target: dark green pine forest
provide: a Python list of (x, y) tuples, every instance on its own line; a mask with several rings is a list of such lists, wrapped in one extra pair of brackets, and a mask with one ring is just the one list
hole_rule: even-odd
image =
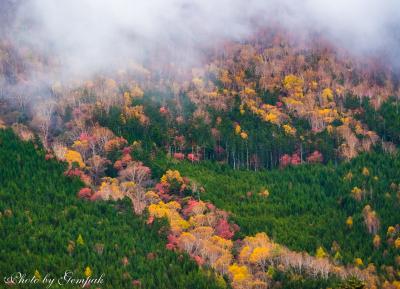
[[(337, 165), (307, 165), (265, 172), (257, 172), (235, 171), (225, 166), (216, 166), (210, 163), (197, 164), (185, 163), (166, 165), (177, 169), (187, 176), (192, 178), (205, 187), (205, 193), (200, 197), (232, 213), (232, 219), (241, 227), (240, 236), (251, 235), (261, 231), (265, 232), (279, 243), (284, 244), (297, 251), (306, 251), (312, 254), (321, 246), (334, 257), (337, 252), (339, 261), (346, 264), (353, 262), (355, 258), (361, 258), (369, 263), (371, 262), (379, 266), (383, 264), (395, 266), (396, 249), (383, 243), (379, 249), (374, 248), (372, 235), (368, 233), (363, 217), (363, 208), (368, 204), (377, 212), (381, 221), (378, 233), (385, 241), (387, 227), (396, 225), (400, 219), (397, 185), (400, 179), (400, 159), (398, 155), (392, 156), (375, 152), (370, 154), (363, 154), (350, 162)], [(365, 189), (367, 196), (361, 201), (354, 200), (351, 191), (356, 186)], [(353, 225), (350, 229), (345, 222), (350, 215), (353, 219)], [(363, 168), (368, 168), (369, 173), (368, 177), (362, 174)], [(350, 172), (353, 176), (350, 181), (345, 178)], [(266, 190), (270, 194), (266, 196), (260, 194)], [(339, 249), (335, 249), (335, 243), (339, 245)]]

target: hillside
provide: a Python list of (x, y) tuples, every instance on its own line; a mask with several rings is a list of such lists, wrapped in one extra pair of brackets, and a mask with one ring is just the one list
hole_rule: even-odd
[[(247, 1), (141, 1), (116, 0), (111, 4), (106, 1), (72, 0), (55, 2), (48, 0), (0, 0), (0, 288), (45, 288), (46, 274), (59, 278), (68, 270), (77, 278), (93, 278), (90, 284), (54, 284), (51, 288), (123, 288), (196, 289), (219, 288), (248, 289), (400, 289), (400, 115), (399, 8), (394, 1), (361, 3), (306, 1), (299, 4), (289, 0)], [(36, 287), (31, 280), (19, 285), (8, 281), (19, 272), (36, 280)], [(97, 285), (95, 278), (100, 276), (105, 280)]]
[[(62, 174), (66, 166), (54, 161), (45, 161), (43, 150), (36, 151), (32, 143), (22, 143), (12, 132), (0, 130), (0, 229), (0, 271), (3, 279), (22, 271), (29, 279), (34, 275), (43, 278), (48, 274), (57, 281), (51, 288), (78, 288), (65, 281), (61, 287), (56, 284), (58, 279), (64, 276), (66, 270), (70, 270), (76, 279), (87, 279), (86, 271), (88, 267), (93, 278), (98, 278), (103, 274), (103, 284), (98, 284), (104, 288), (227, 288), (219, 284), (214, 275), (198, 268), (194, 261), (189, 260), (187, 256), (166, 250), (163, 235), (165, 231), (165, 223), (155, 223), (151, 226), (146, 225), (145, 220), (132, 214), (129, 203), (125, 202), (106, 203), (102, 202), (90, 203), (77, 199), (76, 193), (82, 185), (80, 181), (66, 177)], [(28, 288), (45, 288), (45, 286), (35, 286), (31, 284)], [(17, 289), (26, 287), (17, 283)]]
[[(209, 164), (171, 163), (167, 166), (177, 169), (183, 174), (204, 185), (205, 191), (200, 197), (232, 213), (232, 219), (241, 227), (240, 236), (251, 235), (261, 231), (265, 232), (279, 243), (284, 244), (295, 250), (305, 250), (313, 255), (321, 245), (333, 257), (338, 257), (342, 263), (351, 263), (358, 257), (379, 267), (383, 265), (396, 266), (396, 251), (388, 242), (383, 241), (389, 236), (386, 231), (389, 227), (397, 224), (399, 205), (397, 188), (399, 177), (398, 173), (399, 161), (398, 156), (392, 157), (382, 154), (374, 153), (361, 156), (348, 163), (337, 166), (308, 165), (268, 172), (236, 172), (229, 168)], [(367, 205), (371, 206), (381, 220), (375, 232), (383, 243), (374, 245), (374, 234), (368, 231), (368, 224), (362, 211)], [(362, 190), (363, 196), (359, 200), (352, 192), (356, 186)], [(350, 216), (352, 220), (351, 226), (346, 222)]]

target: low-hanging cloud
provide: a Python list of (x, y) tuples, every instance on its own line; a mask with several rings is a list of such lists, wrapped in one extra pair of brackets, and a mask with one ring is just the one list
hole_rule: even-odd
[(290, 0), (150, 0), (143, 1), (126, 0), (25, 0), (20, 3), (13, 32), (14, 37), (21, 42), (27, 43), (42, 52), (58, 56), (64, 69), (70, 73), (91, 73), (102, 70), (119, 67), (131, 59), (140, 60), (153, 57), (153, 53), (163, 51), (175, 61), (188, 62), (195, 62), (202, 50), (225, 40), (240, 40), (254, 32), (254, 24), (263, 25), (270, 23), (278, 23), (295, 32), (315, 32), (322, 33), (330, 40), (356, 53), (384, 53), (392, 60), (396, 59), (400, 46), (400, 2), (396, 0), (306, 0), (302, 1)]

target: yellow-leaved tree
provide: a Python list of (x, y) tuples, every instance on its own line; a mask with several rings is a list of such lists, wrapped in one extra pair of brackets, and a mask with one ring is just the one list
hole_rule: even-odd
[(82, 236), (83, 235), (79, 234), (76, 242), (78, 245), (83, 246), (84, 245), (84, 241)]
[(316, 255), (314, 255), (318, 258), (323, 258), (327, 257), (327, 255), (325, 251), (322, 247), (319, 247), (316, 252)]
[(329, 101), (333, 101), (333, 91), (329, 88), (325, 88), (322, 92), (322, 97), (325, 99), (323, 100)]
[(303, 96), (303, 92), (304, 80), (292, 74), (290, 74), (284, 77), (283, 84), (284, 88), (287, 90), (290, 95), (296, 98), (302, 98)]
[(353, 225), (353, 220), (352, 216), (350, 216), (346, 219), (346, 223), (347, 227), (351, 229)]
[(35, 279), (40, 280), (42, 280), (42, 277), (39, 271), (37, 270), (35, 270), (34, 275)]
[(84, 168), (85, 166), (85, 165), (82, 158), (81, 154), (79, 152), (72, 150), (68, 150), (65, 155), (65, 159), (69, 164), (70, 168), (74, 162), (78, 164), (80, 168)]
[(270, 257), (271, 256), (269, 248), (265, 247), (258, 247), (256, 248), (255, 248), (249, 258), (250, 263), (252, 263), (260, 266), (263, 271), (265, 271), (268, 260)]
[(92, 274), (92, 271), (90, 267), (88, 265), (85, 269), (84, 273), (85, 277), (89, 278)]
[(240, 282), (250, 278), (250, 274), (247, 267), (246, 266), (242, 266), (235, 263), (233, 265), (229, 266), (229, 271), (232, 276), (233, 281), (236, 282)]

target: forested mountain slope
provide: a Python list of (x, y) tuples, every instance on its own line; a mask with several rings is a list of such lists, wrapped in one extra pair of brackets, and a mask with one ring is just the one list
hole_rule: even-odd
[[(48, 272), (59, 276), (68, 268), (78, 277), (105, 274), (104, 288), (173, 288), (298, 289), (335, 288), (400, 289), (400, 113), (399, 109), (400, 81), (398, 68), (377, 55), (362, 54), (335, 43), (328, 34), (308, 32), (295, 34), (280, 23), (256, 26), (238, 38), (228, 37), (186, 52), (197, 52), (190, 62), (171, 57), (171, 47), (155, 44), (139, 57), (121, 50), (122, 63), (113, 54), (121, 48), (114, 44), (99, 60), (91, 41), (78, 41), (57, 56), (63, 42), (82, 36), (78, 33), (55, 39), (41, 47), (14, 37), (13, 29), (35, 34), (41, 23), (23, 22), (16, 13), (20, 1), (1, 0), (0, 15), (6, 28), (0, 29), (0, 276), (22, 270), (42, 277)], [(100, 70), (80, 49), (89, 45), (89, 53), (98, 63), (104, 61), (110, 66)], [(125, 29), (129, 41), (136, 36)], [(130, 17), (117, 18), (126, 24)], [(134, 42), (126, 50), (134, 50)], [(114, 33), (117, 38), (126, 33)]]
[[(399, 191), (400, 169), (400, 160), (398, 155), (393, 156), (380, 153), (362, 155), (348, 163), (337, 165), (305, 165), (278, 170), (257, 172), (235, 171), (225, 166), (219, 166), (210, 163), (198, 164), (171, 162), (162, 166), (175, 168), (185, 175), (204, 185), (205, 192), (199, 196), (204, 200), (208, 200), (220, 207), (232, 213), (232, 218), (241, 228), (240, 235), (250, 235), (262, 231), (266, 232), (276, 241), (296, 250), (304, 250), (314, 255), (320, 246), (333, 257), (344, 263), (353, 263), (356, 258), (360, 258), (366, 262), (375, 264), (378, 268), (383, 265), (396, 267), (397, 250), (393, 244), (395, 240), (388, 232), (389, 227), (397, 225), (399, 221), (400, 197)], [(376, 221), (368, 219), (367, 205), (376, 213)]]
[[(162, 222), (148, 226), (143, 218), (133, 215), (128, 202), (89, 202), (78, 199), (75, 194), (83, 186), (80, 181), (64, 176), (65, 165), (55, 161), (45, 161), (45, 153), (41, 150), (37, 151), (32, 143), (21, 142), (10, 130), (0, 130), (0, 269), (2, 280), (1, 288), (6, 288), (3, 279), (19, 272), (25, 273), (30, 279), (34, 275), (44, 278), (47, 273), (57, 279), (63, 276), (66, 270), (73, 271), (73, 278), (82, 279), (90, 275), (95, 278), (103, 274), (104, 284), (91, 285), (103, 288), (199, 288), (226, 288), (226, 283), (220, 278), (217, 282), (214, 275), (200, 268), (184, 254), (177, 254), (165, 249), (165, 242), (162, 235), (166, 233), (166, 224)], [(45, 286), (21, 285), (17, 284), (16, 288), (45, 288)], [(77, 284), (59, 286), (55, 284), (50, 288), (77, 288)]]

